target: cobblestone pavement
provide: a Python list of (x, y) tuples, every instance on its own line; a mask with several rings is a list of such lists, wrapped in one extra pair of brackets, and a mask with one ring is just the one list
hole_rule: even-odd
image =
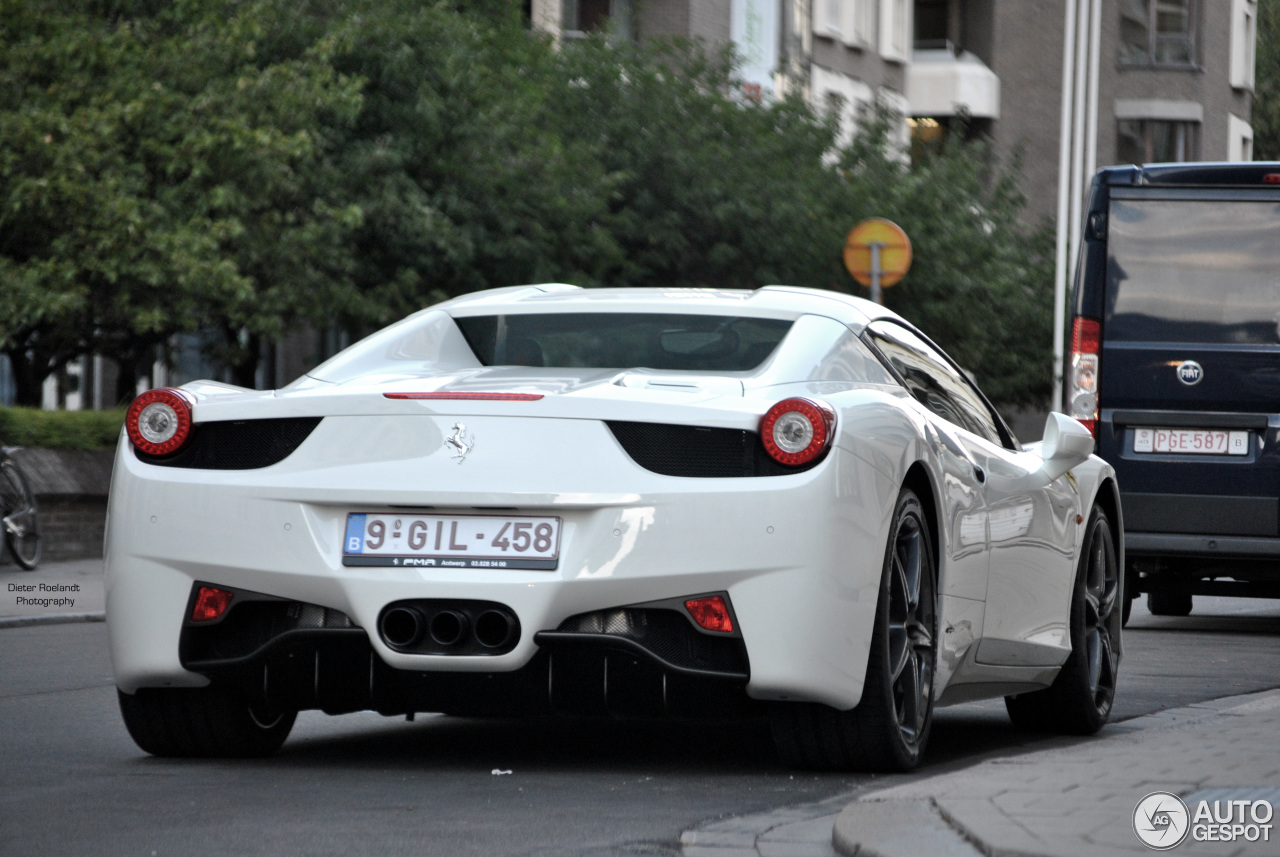
[[(1280, 819), (1270, 818), (1280, 800), (1280, 691), (1268, 691), (1169, 710), (1117, 724), (1102, 737), (1011, 758), (989, 760), (969, 769), (881, 791), (848, 807), (835, 822), (835, 845), (842, 853), (853, 854), (862, 837), (860, 826), (882, 809), (877, 803), (930, 802), (942, 819), (980, 845), (982, 852), (994, 855), (1129, 855), (1151, 853), (1135, 833), (1135, 824), (1151, 831), (1151, 818), (1134, 819), (1137, 803), (1152, 792), (1168, 792), (1181, 797), (1191, 818), (1180, 819), (1176, 811), (1160, 845), (1175, 841), (1190, 824), (1190, 835), (1168, 853), (1182, 855), (1280, 855)], [(1271, 824), (1268, 838), (1255, 826), (1256, 841), (1195, 841), (1218, 830), (1211, 823), (1196, 823), (1200, 801), (1207, 800), (1206, 811), (1227, 810), (1224, 800), (1268, 800), (1272, 809), (1257, 809)]]
[[(722, 820), (682, 835), (684, 857), (981, 857), (1114, 857), (1153, 853), (1134, 832), (1137, 803), (1155, 791), (1178, 795), (1187, 806), (1187, 817), (1174, 816), (1170, 841), (1189, 828), (1189, 835), (1167, 853), (1213, 857), (1280, 856), (1280, 817), (1271, 818), (1269, 836), (1256, 829), (1257, 841), (1196, 841), (1207, 825), (1195, 821), (1201, 799), (1207, 801), (1206, 812), (1227, 812), (1227, 800), (1269, 801), (1271, 810), (1258, 806), (1261, 816), (1280, 806), (1280, 689), (1167, 710), (1109, 726), (1101, 737), (1085, 739), (1054, 739), (1043, 749), (1019, 755), (994, 758), (960, 770), (920, 778), (850, 800), (849, 796), (761, 815)], [(1150, 830), (1149, 817), (1138, 822)]]

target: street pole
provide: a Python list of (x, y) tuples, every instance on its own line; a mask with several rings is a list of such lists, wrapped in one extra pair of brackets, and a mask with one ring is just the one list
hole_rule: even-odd
[(873, 302), (883, 305), (881, 282), (882, 269), (881, 264), (881, 250), (884, 245), (880, 242), (872, 242), (870, 246), (871, 256), (871, 298)]

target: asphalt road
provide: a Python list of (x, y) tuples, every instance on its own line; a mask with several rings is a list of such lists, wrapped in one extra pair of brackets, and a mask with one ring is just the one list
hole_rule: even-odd
[[(0, 855), (400, 855), (605, 855), (679, 854), (679, 832), (717, 818), (753, 813), (902, 782), (905, 777), (795, 773), (774, 762), (767, 729), (762, 724), (507, 723), (420, 716), (414, 724), (367, 714), (333, 718), (305, 712), (280, 755), (257, 762), (170, 761), (147, 757), (133, 746), (118, 717), (103, 624), (71, 624), (0, 629)], [(1197, 613), (1188, 619), (1153, 618), (1138, 607), (1126, 635), (1117, 720), (1202, 700), (1280, 686), (1280, 602), (1197, 598)], [(925, 768), (930, 774), (1042, 745), (1045, 739), (1013, 731), (997, 701), (939, 711)]]

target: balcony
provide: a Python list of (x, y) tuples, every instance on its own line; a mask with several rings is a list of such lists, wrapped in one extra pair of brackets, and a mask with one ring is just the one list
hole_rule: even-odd
[(940, 47), (917, 45), (906, 73), (906, 93), (912, 115), (942, 117), (958, 115), (962, 110), (975, 118), (1000, 119), (1000, 81), (996, 74), (976, 56), (966, 51), (958, 51), (949, 42)]

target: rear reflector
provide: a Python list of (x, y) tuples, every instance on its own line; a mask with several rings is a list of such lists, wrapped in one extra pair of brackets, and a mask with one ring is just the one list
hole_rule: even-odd
[(198, 592), (192, 612), (191, 621), (200, 622), (216, 620), (221, 617), (234, 598), (235, 593), (208, 586), (201, 586)]
[(698, 625), (706, 630), (725, 633), (732, 633), (735, 629), (725, 600), (720, 596), (711, 596), (702, 598), (692, 599), (685, 602), (685, 607)]
[(432, 392), (410, 393), (396, 393), (389, 392), (383, 394), (387, 399), (408, 400), (455, 400), (478, 401), (536, 401), (544, 398), (543, 394), (487, 392)]
[(1263, 179), (1263, 183), (1274, 184), (1280, 184), (1280, 173), (1270, 173), (1268, 174), (1264, 174)]

